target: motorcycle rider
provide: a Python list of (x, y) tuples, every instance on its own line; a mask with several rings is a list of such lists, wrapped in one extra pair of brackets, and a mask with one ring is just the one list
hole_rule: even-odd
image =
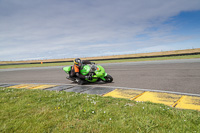
[(79, 85), (81, 85), (85, 83), (85, 79), (92, 80), (92, 76), (87, 76), (83, 75), (80, 73), (80, 69), (82, 69), (83, 65), (90, 64), (96, 64), (87, 60), (81, 60), (80, 58), (76, 58), (74, 61), (74, 65), (72, 66), (71, 71), (69, 75), (69, 78), (76, 80), (75, 79), (79, 80), (77, 81)]

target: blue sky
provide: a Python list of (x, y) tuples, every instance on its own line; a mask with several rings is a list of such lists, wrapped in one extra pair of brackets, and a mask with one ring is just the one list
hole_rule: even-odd
[(0, 0), (0, 61), (13, 60), (28, 60), (49, 59), (66, 58), (87, 57), (113, 55), (141, 53), (185, 49), (200, 48), (200, 0), (167, 0), (127, 0), (125, 1), (119, 0), (52, 0)]

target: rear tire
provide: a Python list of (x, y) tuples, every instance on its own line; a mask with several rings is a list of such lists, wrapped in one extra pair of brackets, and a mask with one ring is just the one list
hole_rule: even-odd
[(114, 80), (113, 79), (112, 76), (108, 74), (105, 78), (106, 79), (105, 82), (110, 83)]

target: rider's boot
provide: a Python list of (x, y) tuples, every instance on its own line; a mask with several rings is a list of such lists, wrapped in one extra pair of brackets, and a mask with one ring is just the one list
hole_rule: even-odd
[(70, 80), (75, 81), (76, 79), (68, 75), (66, 78), (66, 79)]

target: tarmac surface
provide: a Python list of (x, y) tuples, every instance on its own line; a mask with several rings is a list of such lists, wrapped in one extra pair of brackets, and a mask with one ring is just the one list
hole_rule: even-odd
[[(200, 94), (200, 59), (185, 59), (181, 60), (174, 60), (156, 61), (134, 62), (120, 63), (100, 64), (105, 68), (106, 72), (114, 78), (113, 83), (106, 83), (100, 82), (98, 83), (88, 84), (86, 85), (99, 86), (117, 87), (124, 88), (132, 88), (147, 89), (161, 91), (168, 91), (184, 93), (196, 94)], [(66, 74), (62, 69), (63, 65), (58, 67), (51, 67), (29, 68), (7, 69), (0, 69), (0, 83), (6, 83), (10, 84), (21, 83), (39, 83), (44, 84), (48, 83), (53, 84), (67, 84), (76, 85), (65, 78)]]

